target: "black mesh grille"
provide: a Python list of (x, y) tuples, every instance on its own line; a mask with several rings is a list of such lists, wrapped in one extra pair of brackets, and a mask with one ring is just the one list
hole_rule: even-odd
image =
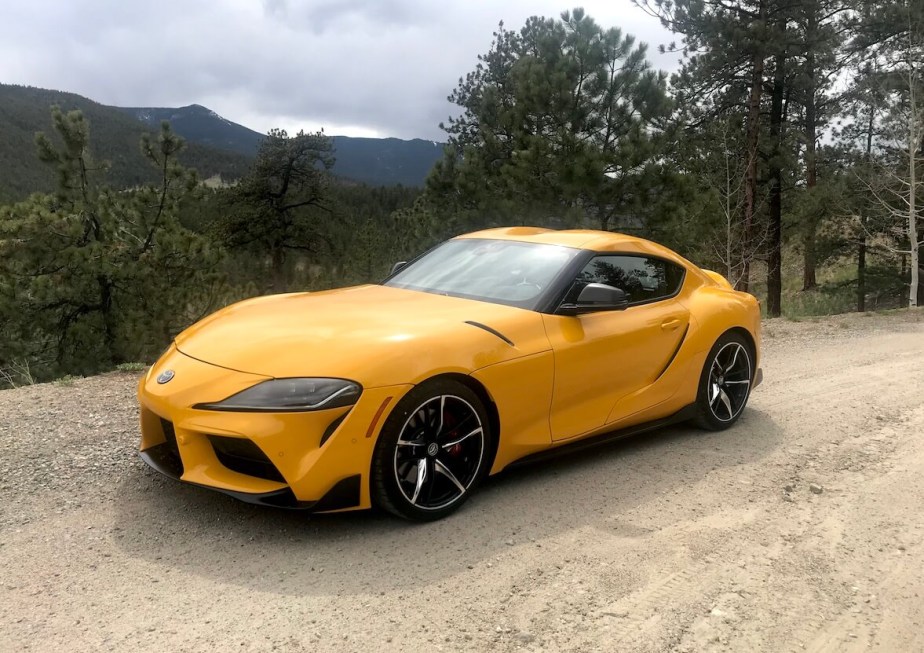
[(279, 471), (257, 445), (248, 439), (209, 435), (208, 438), (213, 447), (217, 458), (227, 468), (240, 473), (272, 481), (286, 482)]
[(184, 470), (182, 460), (179, 454), (174, 426), (171, 422), (165, 419), (161, 419), (161, 424), (165, 440), (164, 445), (159, 445), (161, 450), (158, 452), (160, 463), (170, 472), (177, 477), (182, 476)]

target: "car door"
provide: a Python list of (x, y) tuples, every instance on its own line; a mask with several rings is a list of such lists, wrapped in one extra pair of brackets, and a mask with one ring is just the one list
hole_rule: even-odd
[[(674, 298), (682, 287), (684, 269), (667, 261), (649, 256), (629, 254), (602, 254), (593, 258), (576, 277), (564, 302), (574, 302), (582, 287), (588, 283), (602, 283), (625, 290), (630, 304), (624, 309), (584, 313), (576, 316), (545, 314), (543, 318), (554, 355), (554, 385), (550, 416), (552, 439), (563, 440), (595, 430), (614, 419), (613, 410), (620, 399), (652, 385), (668, 365), (685, 334), (690, 318), (689, 311)], [(646, 408), (643, 400), (634, 403), (633, 411)]]

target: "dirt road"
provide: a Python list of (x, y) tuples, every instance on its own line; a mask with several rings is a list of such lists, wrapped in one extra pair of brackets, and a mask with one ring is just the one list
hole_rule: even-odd
[(167, 481), (146, 469), (137, 459), (133, 375), (119, 374), (0, 392), (0, 651), (371, 651), (406, 650), (703, 651), (924, 651), (924, 311), (886, 316), (853, 315), (809, 322), (770, 321), (765, 328), (765, 378), (740, 423), (729, 432), (705, 434), (684, 426), (502, 475), (488, 484), (459, 514), (436, 524), (412, 525), (369, 512), (315, 518), (245, 505), (217, 494)]

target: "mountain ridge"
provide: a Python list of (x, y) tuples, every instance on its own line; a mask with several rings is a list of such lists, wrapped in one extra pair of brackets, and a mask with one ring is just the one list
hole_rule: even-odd
[[(139, 144), (142, 133), (152, 131), (151, 127), (134, 119), (118, 110), (74, 93), (27, 86), (0, 84), (0, 201), (17, 201), (34, 192), (49, 192), (55, 187), (55, 176), (53, 170), (38, 160), (35, 143), (35, 132), (44, 132), (56, 141), (49, 108), (56, 105), (65, 111), (80, 110), (89, 122), (92, 157), (98, 161), (107, 161), (110, 165), (106, 178), (114, 187), (127, 188), (156, 180), (156, 171), (142, 156)], [(226, 180), (239, 178), (249, 170), (250, 158), (235, 152), (211, 147), (189, 140), (185, 149), (179, 156), (180, 162), (197, 170), (203, 179), (219, 175)]]
[[(49, 192), (55, 184), (53, 171), (38, 160), (34, 140), (38, 131), (54, 136), (49, 107), (56, 105), (66, 111), (77, 109), (89, 120), (93, 158), (111, 163), (107, 178), (114, 187), (127, 188), (155, 180), (156, 172), (142, 157), (139, 150), (140, 135), (145, 132), (156, 133), (162, 120), (167, 119), (175, 132), (187, 140), (187, 147), (179, 156), (181, 163), (196, 170), (203, 179), (219, 176), (225, 181), (237, 179), (247, 172), (264, 135), (227, 119), (200, 104), (177, 107), (112, 107), (71, 92), (0, 83), (0, 202), (17, 201), (34, 192)], [(443, 144), (418, 139), (333, 137), (336, 160), (332, 174), (343, 179), (375, 186), (422, 186), (433, 164), (442, 156)]]
[[(332, 172), (339, 177), (372, 185), (390, 185), (421, 186), (434, 163), (442, 156), (443, 144), (421, 139), (376, 138), (335, 135), (331, 137), (333, 141), (335, 162)], [(214, 111), (200, 104), (192, 104), (181, 107), (116, 107), (145, 124), (156, 126), (163, 120), (168, 120), (175, 131), (189, 141), (238, 153), (247, 156), (254, 156), (265, 135), (225, 118)]]

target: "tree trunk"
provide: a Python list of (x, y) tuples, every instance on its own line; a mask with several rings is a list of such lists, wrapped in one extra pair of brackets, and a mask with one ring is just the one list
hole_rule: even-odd
[[(758, 183), (758, 171), (760, 108), (765, 63), (763, 43), (757, 42), (752, 57), (752, 72), (748, 105), (747, 127), (745, 148), (747, 157), (744, 184), (743, 219), (743, 230), (741, 246), (741, 272), (735, 288), (743, 291), (749, 290), (750, 264), (752, 256), (753, 226), (755, 217)], [(766, 19), (765, 1), (759, 4), (758, 24), (761, 28)]]
[(97, 277), (97, 281), (100, 294), (100, 311), (102, 315), (104, 324), (104, 341), (107, 360), (102, 362), (111, 367), (115, 363), (122, 362), (116, 354), (116, 336), (115, 317), (113, 313), (112, 282), (103, 275)]
[(917, 306), (924, 306), (924, 283), (922, 280), (921, 273), (924, 272), (924, 241), (918, 249), (918, 268), (919, 272), (918, 281), (918, 295)]
[(783, 116), (783, 100), (785, 88), (785, 53), (780, 53), (775, 56), (770, 118), (770, 132), (773, 151), (770, 161), (769, 230), (769, 244), (767, 290), (767, 311), (769, 317), (777, 317), (781, 315), (781, 259), (782, 237), (782, 165), (780, 160)]
[[(867, 243), (866, 228), (867, 224), (866, 217), (862, 215), (860, 217), (862, 231), (860, 235), (860, 241), (858, 251), (858, 261), (857, 270), (858, 274), (857, 305), (858, 312), (864, 312), (866, 308), (865, 297), (866, 299), (866, 263)], [(872, 156), (872, 147), (875, 116), (875, 107), (871, 100), (869, 106), (869, 112), (867, 120), (866, 143), (866, 161), (870, 161)]]
[(865, 303), (866, 289), (866, 252), (867, 244), (865, 235), (862, 235), (858, 246), (857, 273), (857, 312), (864, 312), (866, 309)]
[(805, 225), (806, 230), (803, 235), (803, 292), (817, 287), (816, 268), (816, 225), (813, 220), (808, 220)]
[[(816, 147), (817, 135), (816, 82), (815, 57), (814, 52), (817, 24), (816, 5), (809, 9), (806, 38), (809, 50), (806, 59), (807, 82), (805, 114), (806, 162), (806, 186), (810, 199), (817, 185), (817, 168)], [(817, 224), (817, 216), (813, 214), (804, 220), (803, 245), (804, 250), (803, 273), (803, 290), (809, 290), (817, 286), (816, 273), (816, 253), (815, 248)], [(814, 204), (810, 202), (810, 206), (814, 208)]]
[(909, 155), (909, 178), (910, 186), (908, 204), (908, 233), (910, 245), (910, 265), (909, 306), (914, 308), (918, 305), (919, 275), (919, 247), (916, 222), (917, 218), (916, 195), (916, 189), (918, 182), (916, 175), (916, 162), (920, 139), (917, 132), (918, 122), (918, 108), (916, 104), (915, 82), (914, 75), (911, 75), (909, 80), (910, 96), (910, 115), (908, 151)]
[(286, 291), (287, 287), (285, 273), (285, 249), (281, 246), (275, 246), (272, 251), (272, 288), (274, 293), (282, 293)]

